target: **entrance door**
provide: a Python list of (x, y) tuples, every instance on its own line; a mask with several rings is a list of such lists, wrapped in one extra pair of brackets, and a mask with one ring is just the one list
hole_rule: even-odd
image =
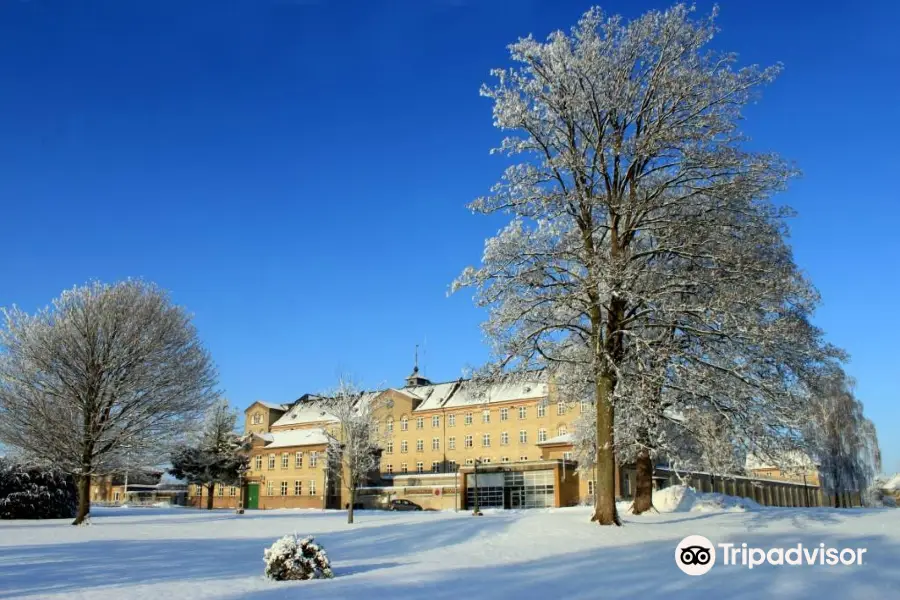
[(250, 483), (247, 487), (247, 509), (257, 509), (259, 502), (259, 483)]
[(522, 507), (523, 501), (523, 489), (510, 489), (510, 508), (514, 509)]

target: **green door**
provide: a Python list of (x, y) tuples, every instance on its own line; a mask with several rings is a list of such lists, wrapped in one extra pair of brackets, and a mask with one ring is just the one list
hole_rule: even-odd
[(247, 487), (247, 509), (257, 509), (259, 502), (259, 483), (250, 483)]

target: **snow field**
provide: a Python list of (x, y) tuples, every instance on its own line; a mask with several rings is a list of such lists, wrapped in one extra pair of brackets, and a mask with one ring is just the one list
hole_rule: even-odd
[[(625, 517), (623, 528), (601, 528), (588, 522), (591, 509), (581, 508), (487, 512), (479, 518), (464, 512), (403, 512), (357, 511), (358, 524), (346, 525), (344, 512), (312, 510), (259, 511), (237, 516), (231, 512), (149, 508), (96, 509), (91, 527), (75, 528), (66, 521), (0, 521), (0, 598), (94, 599), (219, 598), (275, 599), (280, 598), (412, 599), (507, 598), (696, 598), (708, 593), (720, 598), (896, 598), (900, 587), (900, 510), (777, 509), (746, 506), (746, 512), (732, 512), (740, 501), (723, 499), (717, 509), (708, 496), (685, 489), (655, 497), (661, 510), (670, 506), (674, 512)], [(701, 578), (684, 575), (674, 564), (675, 547), (683, 537), (702, 534), (714, 542), (746, 543), (758, 547), (825, 544), (831, 546), (868, 548), (863, 565), (850, 567), (757, 567), (752, 570), (718, 565)], [(263, 551), (277, 539), (291, 533), (310, 535), (327, 550), (336, 579), (275, 583), (264, 578)]]

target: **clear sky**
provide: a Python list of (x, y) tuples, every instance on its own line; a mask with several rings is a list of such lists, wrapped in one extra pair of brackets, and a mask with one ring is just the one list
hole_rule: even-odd
[[(257, 399), (284, 401), (331, 386), (339, 372), (351, 372), (367, 385), (399, 385), (412, 368), (414, 345), (420, 344), (424, 371), (432, 380), (449, 380), (487, 357), (479, 325), (483, 317), (466, 293), (447, 298), (448, 284), (464, 266), (479, 261), (484, 238), (495, 233), (503, 221), (470, 215), (464, 205), (492, 185), (502, 171), (501, 159), (487, 155), (501, 134), (492, 128), (489, 102), (477, 93), (490, 68), (507, 64), (505, 45), (530, 32), (539, 37), (572, 25), (591, 3), (554, 0), (433, 0), (340, 2), (327, 0), (0, 0), (0, 303), (35, 310), (67, 287), (95, 278), (112, 281), (131, 276), (156, 281), (196, 315), (196, 324), (219, 365), (223, 388), (240, 408)], [(796, 258), (819, 288), (825, 301), (816, 318), (833, 342), (849, 350), (860, 396), (879, 430), (887, 471), (900, 471), (897, 339), (900, 329), (894, 308), (900, 290), (897, 230), (900, 208), (897, 184), (900, 90), (899, 11), (893, 2), (811, 3), (769, 1), (723, 2), (717, 47), (738, 52), (745, 63), (785, 62), (785, 73), (747, 113), (745, 127), (757, 148), (779, 151), (805, 172), (780, 199), (800, 211), (792, 226)], [(630, 17), (662, 4), (619, 0), (602, 6)]]

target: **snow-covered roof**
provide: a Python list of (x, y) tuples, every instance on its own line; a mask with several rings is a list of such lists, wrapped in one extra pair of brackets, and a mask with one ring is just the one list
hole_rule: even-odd
[(437, 409), (504, 402), (518, 400), (534, 399), (546, 397), (548, 393), (547, 384), (539, 381), (531, 382), (527, 381), (521, 382), (499, 383), (484, 387), (467, 380), (407, 388), (405, 390), (423, 399), (423, 402), (414, 410), (417, 412)]
[(288, 411), (272, 424), (273, 427), (321, 422), (336, 422), (335, 417), (327, 412), (321, 398), (311, 396), (306, 399), (301, 400), (295, 403)]
[(745, 465), (746, 470), (765, 469), (802, 468), (812, 469), (816, 467), (814, 461), (806, 454), (800, 451), (787, 451), (776, 457), (768, 458), (749, 453), (746, 458)]
[(900, 472), (891, 477), (886, 481), (882, 487), (882, 489), (889, 491), (900, 491)]
[(277, 431), (266, 434), (271, 438), (271, 442), (266, 444), (266, 448), (274, 448), (298, 446), (327, 444), (331, 438), (322, 428), (314, 428), (312, 429), (299, 429), (284, 431)]
[(565, 434), (559, 435), (536, 444), (537, 446), (548, 445), (573, 444), (573, 436), (569, 433)]

